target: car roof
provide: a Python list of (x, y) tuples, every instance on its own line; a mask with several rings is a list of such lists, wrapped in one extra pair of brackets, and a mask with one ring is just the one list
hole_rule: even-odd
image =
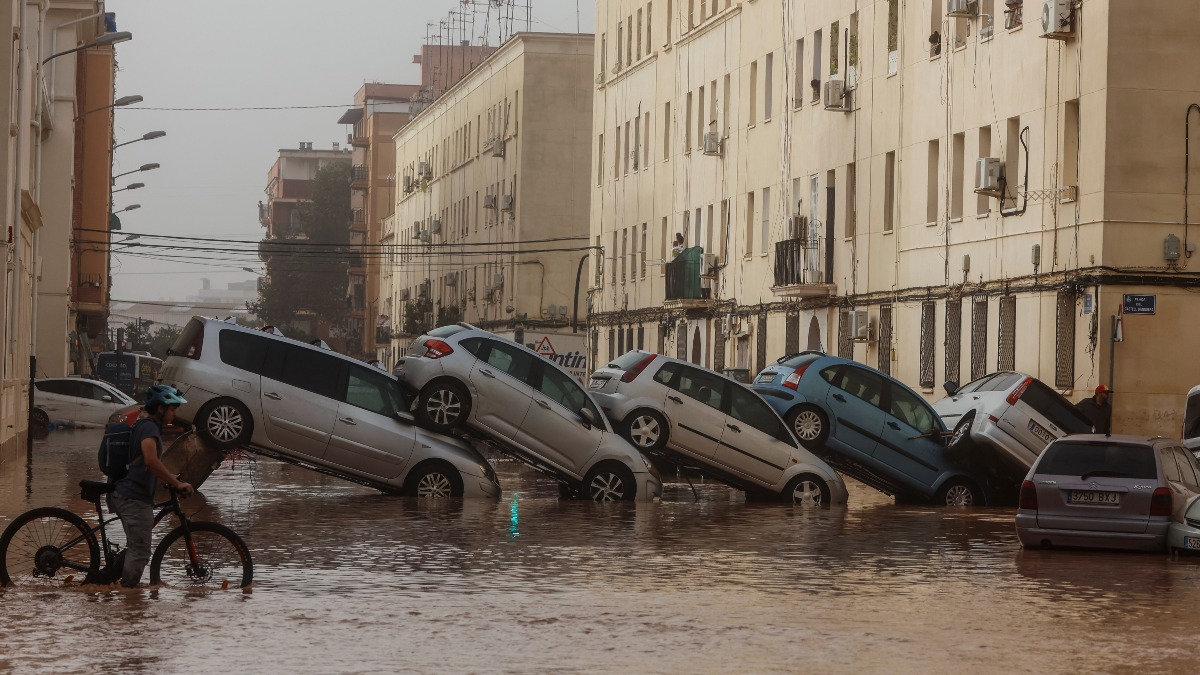
[(213, 323), (218, 324), (217, 330), (233, 330), (248, 333), (278, 341), (282, 341), (301, 346), (318, 353), (330, 355), (349, 362), (369, 368), (388, 375), (396, 380), (394, 375), (388, 371), (356, 358), (300, 340), (283, 335), (272, 333), (211, 317), (193, 316), (193, 320), (198, 320), (205, 324), (205, 330), (208, 330), (208, 325)]
[(1114, 444), (1148, 446), (1176, 446), (1180, 444), (1178, 440), (1162, 436), (1120, 435), (1090, 434), (1074, 434), (1055, 439), (1054, 444), (1072, 443), (1093, 444)]
[(553, 365), (559, 370), (568, 374), (570, 373), (550, 359), (546, 358), (541, 354), (525, 345), (506, 337), (464, 322), (455, 323), (465, 329), (443, 338), (437, 338), (458, 341), (471, 337), (484, 337), (501, 341), (514, 345), (527, 352), (536, 356), (544, 361)]

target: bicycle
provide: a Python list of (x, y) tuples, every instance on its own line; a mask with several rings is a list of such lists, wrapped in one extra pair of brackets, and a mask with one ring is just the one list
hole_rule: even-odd
[[(41, 507), (24, 513), (9, 524), (0, 537), (0, 586), (43, 586), (66, 587), (82, 574), (81, 583), (111, 583), (119, 580), (125, 552), (107, 537), (106, 527), (120, 517), (114, 514), (106, 519), (101, 507), (101, 497), (113, 491), (115, 484), (86, 480), (80, 480), (81, 498), (95, 505), (99, 524), (92, 528), (77, 514), (59, 507)], [(219, 523), (190, 520), (180, 506), (178, 492), (169, 488), (170, 499), (153, 506), (160, 509), (154, 519), (154, 526), (173, 513), (180, 523), (162, 538), (154, 550), (150, 563), (150, 583), (194, 589), (245, 587), (252, 583), (253, 565), (248, 547), (234, 531)]]

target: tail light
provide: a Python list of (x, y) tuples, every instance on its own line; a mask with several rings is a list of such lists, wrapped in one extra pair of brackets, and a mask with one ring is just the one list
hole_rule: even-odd
[(1021, 486), (1019, 494), (1019, 508), (1022, 509), (1037, 511), (1038, 507), (1037, 494), (1035, 484), (1029, 480), (1024, 480)]
[(425, 341), (423, 345), (426, 349), (424, 356), (425, 358), (438, 359), (453, 353), (453, 349), (446, 342), (435, 339), (430, 339)]
[(650, 364), (656, 358), (657, 354), (649, 354), (624, 372), (621, 378), (621, 382), (630, 383), (643, 372)]
[(809, 366), (810, 364), (806, 363), (798, 368), (792, 373), (787, 376), (783, 382), (783, 386), (792, 390), (797, 390), (801, 378)]
[(1028, 377), (1009, 394), (1006, 400), (1009, 405), (1015, 405), (1032, 382), (1034, 378)]
[(1172, 516), (1172, 494), (1170, 488), (1166, 487), (1159, 487), (1153, 492), (1149, 516)]

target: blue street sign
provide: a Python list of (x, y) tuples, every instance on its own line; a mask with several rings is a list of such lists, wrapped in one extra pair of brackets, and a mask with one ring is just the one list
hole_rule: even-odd
[(1150, 294), (1124, 294), (1123, 313), (1127, 314), (1142, 315), (1152, 315), (1156, 314), (1156, 295)]

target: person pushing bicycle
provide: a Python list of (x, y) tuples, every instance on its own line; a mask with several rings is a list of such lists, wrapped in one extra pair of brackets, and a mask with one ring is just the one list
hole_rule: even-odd
[(193, 486), (172, 475), (160, 459), (164, 450), (160, 430), (173, 421), (177, 408), (186, 401), (175, 388), (167, 385), (154, 385), (148, 389), (143, 409), (145, 415), (134, 424), (130, 454), (132, 458), (125, 476), (116, 482), (115, 490), (108, 497), (108, 507), (119, 516), (126, 538), (126, 547), (120, 582), (124, 587), (133, 588), (139, 584), (143, 571), (151, 556), (151, 538), (154, 525), (154, 497), (159, 479), (185, 497), (193, 493)]

